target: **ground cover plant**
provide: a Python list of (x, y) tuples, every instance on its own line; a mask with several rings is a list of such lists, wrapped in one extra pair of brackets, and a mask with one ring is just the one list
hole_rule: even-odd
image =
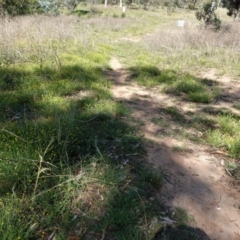
[(199, 79), (190, 75), (186, 74), (185, 75), (177, 72), (171, 71), (163, 71), (161, 72), (158, 68), (154, 67), (148, 67), (144, 66), (144, 67), (139, 66), (139, 67), (129, 69), (133, 72), (131, 76), (137, 80), (141, 84), (148, 86), (155, 86), (159, 84), (164, 84), (164, 92), (173, 94), (186, 96), (189, 100), (193, 102), (206, 103), (213, 101), (213, 99), (217, 97), (219, 93), (219, 89), (215, 86), (213, 86), (217, 84), (210, 84), (212, 85), (209, 89), (209, 82), (203, 79)]

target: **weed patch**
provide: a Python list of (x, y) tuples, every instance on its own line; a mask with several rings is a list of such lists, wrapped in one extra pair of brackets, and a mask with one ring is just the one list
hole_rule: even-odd
[(179, 96), (186, 97), (190, 101), (198, 103), (210, 103), (219, 95), (220, 91), (217, 87), (217, 84), (211, 82), (211, 84), (205, 79), (199, 79), (195, 77), (188, 75), (181, 74), (174, 71), (168, 70), (161, 71), (157, 67), (151, 66), (147, 67), (131, 67), (130, 70), (132, 72), (131, 77), (139, 83), (145, 86), (151, 87), (160, 85), (166, 93), (173, 94)]
[(221, 115), (217, 116), (216, 120), (219, 124), (219, 128), (215, 130), (211, 130), (207, 132), (207, 136), (206, 141), (213, 146), (222, 147), (226, 149), (231, 157), (239, 158), (240, 154), (240, 142), (239, 138), (240, 124), (239, 118), (226, 114), (228, 115)]

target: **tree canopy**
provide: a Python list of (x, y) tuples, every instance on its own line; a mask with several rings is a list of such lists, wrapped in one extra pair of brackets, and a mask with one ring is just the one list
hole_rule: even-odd
[(40, 6), (37, 1), (38, 0), (0, 0), (0, 16), (11, 15), (11, 16), (28, 14), (31, 13), (38, 11)]
[(239, 17), (240, 13), (240, 0), (223, 0), (223, 6), (227, 8), (228, 10), (228, 15), (231, 16), (233, 15), (235, 19)]

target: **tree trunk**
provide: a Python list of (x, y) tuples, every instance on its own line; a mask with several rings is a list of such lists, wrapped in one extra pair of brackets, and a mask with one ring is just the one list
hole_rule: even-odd
[(120, 0), (120, 7), (122, 7), (123, 6), (122, 1), (123, 0)]
[(234, 17), (234, 21), (237, 21), (239, 17), (240, 13), (240, 9), (239, 7)]
[(107, 2), (108, 4), (107, 0), (105, 0), (105, 9), (107, 6)]

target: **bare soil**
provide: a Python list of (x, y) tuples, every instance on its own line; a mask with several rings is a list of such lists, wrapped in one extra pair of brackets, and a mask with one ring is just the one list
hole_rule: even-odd
[[(225, 159), (225, 155), (218, 151), (207, 146), (177, 136), (174, 132), (186, 131), (178, 124), (176, 124), (164, 114), (163, 108), (167, 106), (173, 106), (182, 111), (186, 111), (193, 108), (190, 103), (185, 103), (163, 93), (157, 88), (150, 89), (140, 86), (129, 80), (129, 73), (123, 68), (121, 64), (116, 58), (112, 58), (110, 64), (112, 70), (108, 72), (109, 77), (113, 80), (113, 86), (112, 91), (115, 98), (128, 106), (132, 112), (132, 117), (138, 121), (141, 134), (144, 135), (145, 141), (144, 147), (147, 151), (147, 161), (157, 168), (161, 166), (165, 175), (165, 181), (162, 188), (157, 194), (160, 199), (168, 206), (173, 207), (180, 207), (186, 209), (188, 213), (194, 217), (195, 221), (195, 227), (206, 233), (209, 239), (224, 240), (236, 240), (240, 239), (240, 213), (239, 204), (240, 194), (238, 190), (232, 186), (232, 178), (227, 173), (223, 164)], [(239, 102), (239, 83), (233, 81), (227, 78), (217, 78), (213, 69), (206, 73), (202, 76), (220, 82), (223, 90), (222, 98), (212, 105), (215, 108), (225, 107), (234, 111), (239, 114), (238, 110), (232, 108), (233, 104)], [(166, 122), (170, 125), (155, 124), (152, 120), (153, 118), (162, 119)], [(188, 129), (189, 133), (201, 136), (202, 132), (195, 132), (191, 129)], [(197, 112), (197, 106), (193, 107)]]

